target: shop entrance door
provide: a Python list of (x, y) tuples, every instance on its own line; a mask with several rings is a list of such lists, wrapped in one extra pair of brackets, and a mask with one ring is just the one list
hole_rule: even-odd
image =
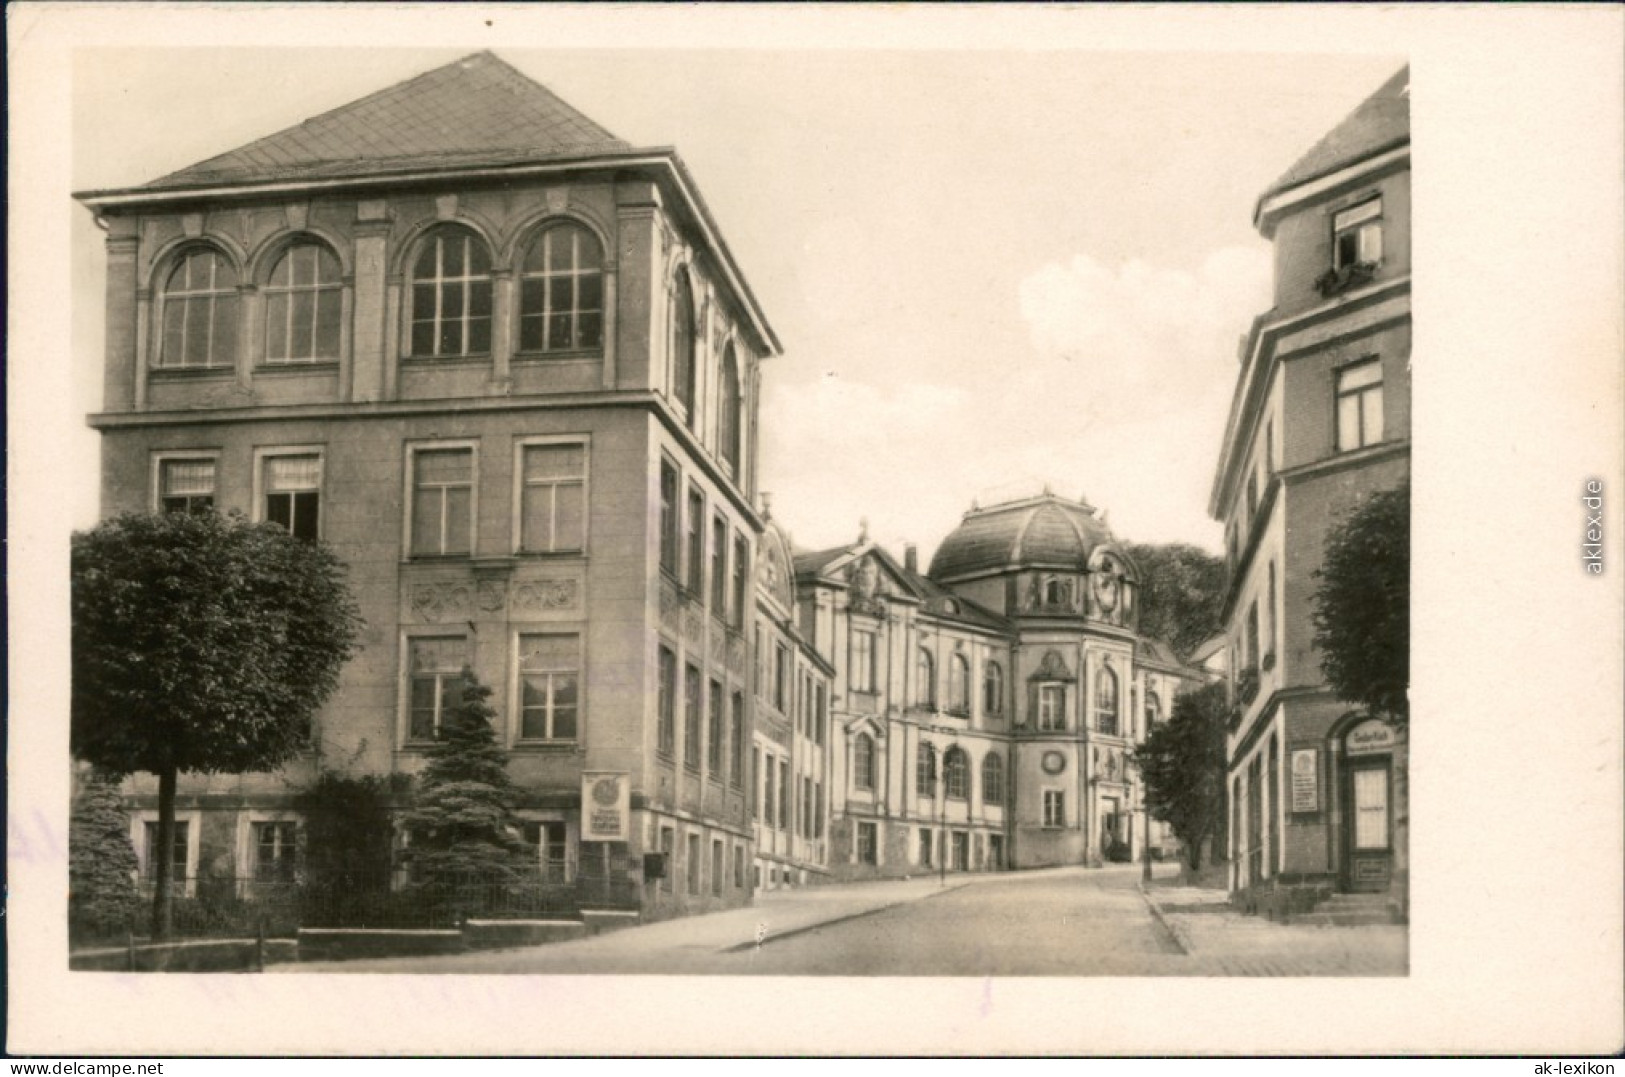
[(1388, 756), (1372, 759), (1352, 759), (1349, 766), (1345, 802), (1350, 806), (1347, 815), (1347, 860), (1345, 878), (1347, 889), (1357, 892), (1384, 892), (1389, 888), (1392, 858), (1391, 770)]

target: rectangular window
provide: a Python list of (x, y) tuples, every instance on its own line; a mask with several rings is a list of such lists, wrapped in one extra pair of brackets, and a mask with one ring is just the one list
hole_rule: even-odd
[[(187, 878), (189, 842), (189, 822), (176, 820), (174, 824), (170, 852), (170, 879), (178, 883), (184, 883)], [(160, 856), (158, 851), (159, 823), (155, 820), (146, 822), (144, 827), (145, 877), (148, 881), (156, 880)]]
[(933, 867), (933, 834), (932, 830), (921, 828), (918, 833), (919, 838), (918, 847), (918, 864), (923, 867)]
[(810, 778), (803, 776), (801, 780), (801, 824), (798, 830), (804, 838), (812, 838), (813, 803), (812, 798), (812, 783)]
[(820, 839), (824, 837), (825, 827), (824, 821), (825, 813), (823, 788), (821, 782), (814, 782), (814, 831), (813, 836)]
[(764, 801), (762, 785), (763, 776), (762, 754), (760, 749), (753, 749), (752, 758), (752, 776), (753, 814), (755, 818), (760, 820), (764, 818)]
[(1266, 481), (1275, 474), (1274, 442), (1273, 433), (1273, 420), (1271, 419), (1266, 424), (1263, 447), (1263, 453)]
[(530, 553), (574, 552), (583, 550), (586, 519), (586, 445), (575, 444), (526, 444), (521, 446), (520, 550)]
[(689, 769), (697, 772), (700, 768), (701, 702), (702, 685), (699, 668), (687, 663), (685, 667), (684, 692), (684, 765)]
[(732, 573), (733, 571), (733, 599), (732, 622), (735, 627), (742, 629), (744, 625), (748, 587), (748, 542), (743, 536), (736, 536), (734, 543)]
[(201, 511), (214, 508), (216, 480), (216, 461), (211, 458), (201, 459), (164, 459), (159, 464), (159, 507), (164, 513)]
[(270, 455), (263, 458), (264, 519), (281, 526), (298, 539), (314, 541), (319, 537), (319, 515), (322, 479), (322, 459), (318, 453), (291, 455)]
[(788, 761), (782, 759), (779, 763), (779, 778), (780, 806), (779, 829), (790, 831), (794, 829), (794, 795)]
[(519, 738), (523, 740), (574, 741), (578, 738), (580, 675), (580, 636), (572, 635), (523, 635), (519, 636), (520, 716)]
[(662, 827), (660, 833), (660, 849), (665, 865), (665, 870), (660, 882), (660, 889), (668, 893), (673, 892), (673, 880), (676, 868), (674, 861), (675, 845), (675, 835), (673, 827)]
[(762, 629), (758, 626), (754, 631), (754, 643), (753, 654), (754, 658), (753, 669), (754, 691), (758, 699), (763, 698), (764, 686), (764, 676), (763, 669), (765, 660)]
[(721, 619), (727, 615), (727, 595), (729, 584), (727, 568), (728, 538), (729, 529), (726, 520), (720, 515), (712, 520), (711, 553), (711, 597), (710, 602), (713, 615)]
[(252, 825), (254, 844), (253, 879), (259, 883), (290, 883), (295, 882), (297, 846), (297, 825), (293, 822), (257, 822)]
[(713, 896), (721, 896), (724, 883), (724, 849), (723, 842), (719, 839), (713, 839), (711, 850), (711, 887)]
[(1043, 825), (1047, 827), (1062, 827), (1066, 826), (1065, 803), (1065, 795), (1063, 791), (1057, 790), (1043, 790)]
[(818, 684), (816, 691), (815, 743), (821, 746), (825, 743), (827, 724), (827, 687), (822, 684)]
[(411, 517), (411, 553), (416, 556), (453, 556), (470, 554), (473, 547), (474, 449), (469, 448), (417, 449), (412, 453), (413, 477)]
[(676, 467), (670, 462), (662, 459), (660, 475), (660, 565), (663, 570), (675, 578), (678, 571), (678, 548), (679, 542), (677, 513), (678, 481)]
[(408, 640), (409, 660), (409, 690), (408, 739), (418, 741), (435, 739), (446, 715), (461, 703), (461, 673), (467, 662), (467, 641), (460, 637), (421, 637)]
[(1039, 697), (1038, 730), (1043, 731), (1058, 731), (1066, 729), (1066, 686), (1059, 684), (1044, 684), (1039, 686)]
[(770, 828), (777, 828), (777, 797), (775, 781), (776, 771), (773, 756), (767, 755), (764, 760), (762, 801), (763, 809), (761, 815), (764, 825)]
[(1259, 642), (1260, 638), (1258, 606), (1255, 600), (1249, 607), (1245, 625), (1246, 669), (1254, 669), (1259, 661)]
[(951, 834), (951, 847), (952, 857), (950, 866), (952, 870), (962, 872), (968, 870), (969, 864), (969, 833), (961, 831), (956, 831)]
[(1337, 451), (1349, 451), (1380, 442), (1383, 438), (1383, 400), (1381, 364), (1379, 360), (1371, 360), (1337, 371), (1336, 405)]
[(735, 888), (743, 888), (745, 876), (744, 863), (744, 847), (735, 843), (733, 850), (734, 875), (733, 882)]
[(697, 489), (691, 487), (688, 494), (687, 563), (686, 587), (694, 596), (703, 598), (704, 590), (705, 543), (705, 504), (703, 496)]
[(723, 780), (724, 728), (724, 723), (726, 700), (722, 684), (714, 679), (709, 682), (709, 695), (707, 759), (708, 774), (711, 779), (719, 782)]
[(783, 643), (777, 643), (775, 647), (773, 673), (773, 688), (772, 697), (775, 708), (782, 714), (789, 714), (789, 651)]
[(569, 882), (567, 829), (565, 823), (558, 821), (541, 822), (523, 822), (521, 828), (525, 842), (536, 849), (536, 860), (542, 883), (561, 884)]
[(745, 726), (744, 697), (742, 692), (735, 691), (732, 696), (729, 761), (729, 779), (731, 787), (742, 788), (743, 780)]
[(867, 822), (858, 822), (857, 827), (857, 837), (856, 850), (858, 863), (868, 865), (877, 865), (877, 831), (876, 824)]
[(696, 834), (689, 834), (686, 840), (687, 850), (687, 890), (690, 895), (697, 895), (701, 893), (701, 857), (700, 836)]
[(1380, 198), (1370, 200), (1336, 213), (1333, 218), (1334, 246), (1334, 266), (1339, 269), (1356, 264), (1379, 264), (1382, 259), (1382, 207)]
[(676, 661), (674, 652), (662, 645), (658, 652), (658, 751), (669, 758), (675, 750), (674, 724)]
[(854, 691), (872, 693), (876, 691), (877, 637), (872, 631), (854, 630), (852, 634), (851, 655), (851, 686)]

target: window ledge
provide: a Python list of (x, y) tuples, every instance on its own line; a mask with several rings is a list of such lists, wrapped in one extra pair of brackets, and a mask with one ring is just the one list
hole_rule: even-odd
[(336, 374), (339, 369), (339, 362), (335, 360), (310, 361), (265, 362), (256, 365), (253, 369), (254, 377), (271, 376), (293, 376), (303, 374)]
[(604, 353), (599, 349), (575, 349), (552, 352), (517, 352), (512, 355), (510, 362), (527, 365), (533, 364), (540, 365), (553, 362), (602, 362)]
[(450, 356), (406, 356), (401, 359), (402, 366), (427, 368), (438, 367), (465, 367), (488, 366), (493, 362), (490, 353)]
[(149, 367), (149, 376), (162, 380), (186, 380), (196, 378), (229, 377), (235, 374), (235, 366), (222, 365), (203, 367)]
[(511, 746), (510, 750), (517, 753), (545, 755), (583, 754), (585, 750), (582, 745), (575, 741), (516, 740)]

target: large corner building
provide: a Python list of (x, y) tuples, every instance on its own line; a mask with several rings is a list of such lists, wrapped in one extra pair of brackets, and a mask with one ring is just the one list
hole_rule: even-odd
[(1405, 866), (1404, 818), (1396, 812), (1396, 779), (1404, 775), (1404, 741), (1391, 727), (1362, 715), (1325, 687), (1313, 627), (1315, 580), (1329, 532), (1370, 494), (1402, 484), (1410, 462), (1411, 215), (1408, 70), (1401, 70), (1311, 149), (1258, 200), (1254, 223), (1275, 248), (1274, 306), (1256, 319), (1239, 355), (1241, 367), (1208, 508), (1226, 528), (1228, 661), (1237, 712), (1228, 743), (1233, 891), (1302, 883), (1349, 891), (1403, 893)]
[(329, 544), (347, 564), (367, 629), (304, 754), (276, 773), (182, 777), (174, 847), (154, 848), (155, 788), (132, 779), (136, 849), (147, 871), (167, 856), (187, 893), (206, 880), (269, 885), (292, 878), (300, 844), (295, 794), (324, 769), (379, 775), (419, 772), (465, 665), (491, 686), (527, 832), (547, 879), (653, 918), (745, 903), (754, 889), (844, 876), (1092, 862), (1161, 845), (1128, 754), (1197, 673), (1136, 632), (1138, 571), (1088, 505), (1048, 496), (970, 511), (925, 573), (868, 542), (801, 554), (758, 505), (761, 365), (781, 348), (686, 168), (672, 150), (631, 148), (496, 57), (482, 52), (138, 188), (79, 193), (107, 233), (105, 406), (91, 421), (102, 437), (102, 513), (237, 510)]

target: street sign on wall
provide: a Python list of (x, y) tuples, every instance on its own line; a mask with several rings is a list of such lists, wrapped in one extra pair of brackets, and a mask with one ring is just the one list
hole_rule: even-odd
[(628, 841), (630, 832), (630, 787), (629, 774), (625, 772), (582, 772), (582, 802), (581, 841)]
[(1295, 813), (1310, 813), (1319, 811), (1319, 778), (1318, 749), (1311, 747), (1294, 749), (1291, 753), (1291, 811)]

